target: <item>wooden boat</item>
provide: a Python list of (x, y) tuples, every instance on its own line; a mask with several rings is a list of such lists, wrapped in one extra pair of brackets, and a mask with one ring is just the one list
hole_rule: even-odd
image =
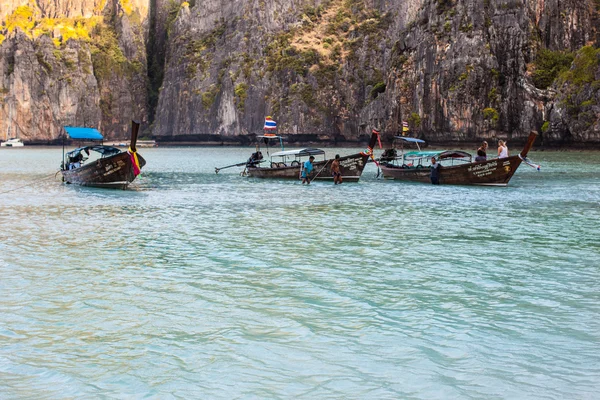
[[(305, 160), (311, 156), (318, 157), (322, 156), (322, 160), (314, 161), (312, 173), (308, 176), (309, 180), (329, 180), (334, 181), (329, 169), (334, 159), (326, 159), (324, 151), (320, 149), (308, 148), (303, 149), (276, 152), (272, 154), (270, 163), (268, 167), (263, 167), (259, 164), (263, 162), (262, 157), (262, 153), (258, 151), (249, 159), (246, 165), (246, 172), (248, 176), (259, 178), (284, 179), (300, 179), (301, 169)], [(366, 151), (339, 158), (340, 166), (340, 171), (344, 182), (358, 182), (361, 176), (367, 162), (373, 153), (373, 149), (378, 140), (379, 135), (379, 131), (374, 129), (370, 139), (369, 146)], [(261, 136), (262, 138), (282, 140), (279, 136), (271, 135), (273, 136)]]
[[(143, 157), (136, 152), (136, 143), (140, 124), (132, 120), (132, 133), (130, 146), (126, 153), (115, 147), (101, 144), (95, 144), (78, 148), (65, 154), (63, 149), (63, 161), (61, 165), (61, 172), (65, 183), (104, 188), (125, 189), (136, 177), (146, 162)], [(102, 142), (103, 137), (99, 131), (93, 128), (75, 127), (65, 127), (65, 130), (71, 139)], [(89, 162), (85, 155), (90, 156), (90, 152), (94, 152), (97, 158)]]
[[(532, 131), (523, 149), (519, 155), (476, 162), (471, 162), (471, 155), (461, 151), (413, 152), (403, 153), (397, 157), (381, 157), (380, 168), (385, 179), (431, 183), (430, 176), (430, 161), (433, 156), (442, 164), (439, 173), (439, 184), (507, 186), (522, 161), (534, 167), (540, 168), (530, 161), (527, 156), (537, 136), (537, 132)], [(418, 144), (419, 138), (410, 140)]]

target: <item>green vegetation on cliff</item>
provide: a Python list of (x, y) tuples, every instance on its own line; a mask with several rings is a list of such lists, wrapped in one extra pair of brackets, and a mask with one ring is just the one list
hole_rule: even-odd
[[(118, 39), (114, 28), (103, 22), (103, 17), (96, 16), (88, 18), (79, 17), (73, 18), (49, 18), (35, 19), (36, 14), (40, 11), (28, 6), (21, 6), (16, 8), (12, 14), (7, 16), (1, 27), (0, 32), (10, 33), (17, 29), (23, 31), (27, 37), (33, 40), (41, 36), (49, 36), (57, 48), (53, 53), (56, 59), (63, 62), (68, 69), (72, 70), (76, 67), (74, 61), (62, 55), (61, 51), (68, 40), (75, 40), (88, 44), (91, 53), (95, 76), (100, 79), (105, 78), (114, 73), (119, 74), (137, 72), (141, 72), (143, 67), (140, 61), (129, 61), (125, 56), (119, 45)], [(52, 65), (38, 52), (38, 62), (48, 73), (52, 71)], [(78, 56), (85, 61), (81, 66), (89, 74), (89, 62), (86, 57)], [(124, 2), (125, 12), (132, 13), (126, 6), (130, 3)], [(0, 43), (4, 36), (0, 37)]]
[(570, 67), (574, 57), (572, 53), (559, 51), (553, 51), (546, 49), (541, 49), (538, 53), (534, 65), (534, 70), (532, 74), (532, 79), (535, 86), (540, 89), (545, 89), (552, 85), (562, 72), (567, 71)]
[(91, 38), (91, 33), (95, 26), (102, 21), (102, 17), (95, 17), (85, 18), (81, 17), (71, 18), (49, 18), (35, 19), (35, 10), (28, 6), (20, 6), (14, 10), (12, 14), (8, 15), (0, 27), (0, 44), (4, 40), (5, 36), (18, 28), (31, 39), (34, 39), (44, 35), (51, 37), (54, 43), (57, 48), (71, 39), (89, 42)]
[(559, 80), (562, 92), (563, 103), (570, 115), (584, 121), (585, 125), (589, 127), (593, 124), (596, 118), (593, 111), (590, 108), (596, 104), (596, 95), (600, 88), (600, 79), (597, 79), (597, 75), (600, 68), (600, 49), (590, 46), (585, 46), (576, 53), (571, 68), (560, 75)]
[(127, 70), (129, 63), (119, 46), (115, 31), (102, 24), (95, 27), (93, 34), (93, 40), (89, 47), (91, 47), (92, 61), (94, 68), (94, 75), (100, 79), (108, 78), (112, 73), (121, 74)]

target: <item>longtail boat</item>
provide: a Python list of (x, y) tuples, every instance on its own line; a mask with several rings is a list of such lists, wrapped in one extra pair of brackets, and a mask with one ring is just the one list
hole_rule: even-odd
[[(439, 172), (439, 184), (506, 186), (522, 162), (539, 169), (538, 165), (532, 163), (527, 156), (537, 136), (537, 132), (531, 131), (527, 141), (520, 154), (503, 158), (497, 158), (476, 162), (471, 162), (471, 155), (465, 152), (459, 151), (415, 151), (403, 153), (399, 156), (394, 155), (394, 151), (386, 150), (384, 157), (380, 158), (380, 168), (385, 179), (431, 183), (430, 177), (431, 169), (431, 158), (435, 157), (441, 165)], [(397, 138), (416, 143), (423, 143), (420, 139), (408, 138)]]
[[(146, 162), (142, 156), (136, 153), (136, 145), (139, 128), (139, 122), (132, 121), (131, 141), (129, 149), (125, 152), (115, 147), (102, 144), (104, 138), (98, 130), (94, 128), (65, 126), (65, 131), (72, 140), (100, 142), (100, 144), (94, 144), (77, 148), (65, 154), (63, 145), (63, 161), (61, 165), (61, 171), (64, 183), (104, 188), (125, 189), (136, 177)], [(91, 154), (95, 158), (89, 160)]]
[[(310, 156), (322, 158), (313, 162), (313, 170), (308, 176), (308, 180), (329, 180), (334, 181), (329, 169), (334, 159), (326, 159), (324, 150), (312, 148), (304, 148), (306, 149), (282, 151), (278, 152), (272, 154), (269, 166), (264, 167), (260, 165), (262, 158), (262, 153), (257, 150), (249, 160), (246, 165), (246, 172), (248, 176), (259, 178), (286, 179), (300, 179), (301, 170), (305, 160)], [(373, 129), (368, 148), (362, 152), (342, 157), (339, 158), (340, 171), (343, 181), (354, 182), (358, 182), (369, 159), (373, 157), (373, 149), (379, 138), (379, 130)], [(272, 135), (274, 136), (267, 136), (281, 141), (281, 137)]]

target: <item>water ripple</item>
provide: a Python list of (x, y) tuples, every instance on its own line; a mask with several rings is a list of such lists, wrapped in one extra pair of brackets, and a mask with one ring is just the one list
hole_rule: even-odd
[[(541, 153), (533, 155), (544, 167), (543, 173), (521, 167), (508, 188), (437, 187), (375, 180), (374, 165), (368, 165), (361, 183), (336, 186), (318, 182), (306, 187), (296, 182), (272, 182), (240, 177), (234, 168), (214, 175), (214, 167), (247, 159), (248, 149), (224, 148), (146, 149), (147, 169), (130, 191), (109, 191), (63, 185), (50, 179), (0, 196), (0, 344), (0, 398), (291, 398), (424, 399), (475, 398), (588, 399), (600, 393), (600, 276), (597, 222), (600, 218), (599, 164), (595, 153)], [(61, 154), (54, 149), (35, 148), (16, 153), (1, 151), (0, 192), (49, 175)], [(31, 162), (9, 170), (26, 153)], [(344, 155), (352, 149), (335, 149)]]

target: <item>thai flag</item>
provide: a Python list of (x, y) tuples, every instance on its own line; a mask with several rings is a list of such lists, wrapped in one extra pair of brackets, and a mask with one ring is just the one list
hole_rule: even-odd
[(265, 119), (264, 128), (266, 130), (275, 130), (277, 127), (277, 123), (269, 116), (268, 115)]

